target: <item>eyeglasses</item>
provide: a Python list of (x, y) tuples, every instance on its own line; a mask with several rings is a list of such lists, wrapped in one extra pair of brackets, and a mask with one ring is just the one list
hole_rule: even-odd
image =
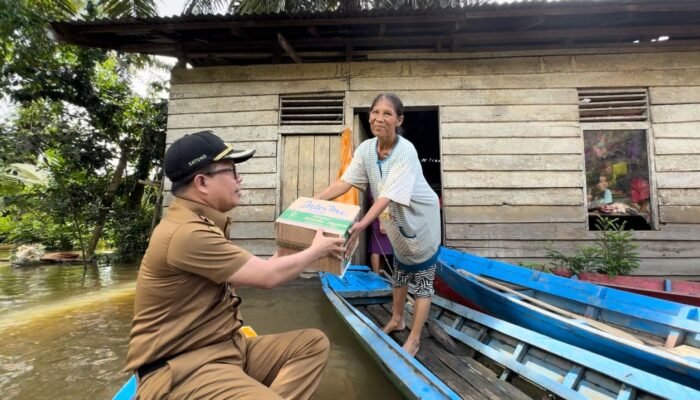
[(213, 171), (205, 172), (203, 174), (208, 176), (212, 176), (223, 173), (232, 173), (234, 177), (234, 178), (238, 179), (239, 175), (238, 176), (237, 172), (235, 164), (228, 168), (224, 168), (217, 170)]

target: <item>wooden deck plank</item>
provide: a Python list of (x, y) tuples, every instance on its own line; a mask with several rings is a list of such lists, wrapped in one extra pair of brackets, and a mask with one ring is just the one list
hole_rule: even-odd
[[(455, 391), (465, 398), (472, 398), (496, 400), (503, 399), (513, 399), (522, 400), (530, 398), (509, 383), (499, 381), (493, 372), (472, 358), (466, 357), (461, 357), (451, 353), (434, 338), (427, 333), (429, 329), (424, 329), (421, 341), (421, 347), (416, 357), (420, 361)], [(385, 324), (391, 316), (389, 303), (382, 305), (367, 306), (368, 312), (379, 325)], [(391, 336), (400, 343), (404, 343), (408, 335), (409, 329), (399, 332), (394, 332)], [(407, 306), (406, 320), (407, 328), (412, 322), (411, 306)]]
[[(421, 340), (421, 347), (416, 358), (447, 385), (464, 399), (472, 399), (476, 400), (485, 398), (475, 387), (470, 384), (471, 380), (464, 375), (472, 375), (468, 372), (464, 370), (462, 376), (456, 373), (441, 362), (439, 358), (432, 352), (432, 346), (428, 345), (430, 339), (426, 338)], [(383, 326), (390, 319), (391, 315), (385, 308), (379, 305), (367, 306), (367, 311), (372, 315), (379, 326)], [(407, 338), (409, 333), (408, 329), (404, 329), (406, 330), (393, 332), (390, 336), (395, 339), (398, 343), (403, 344)]]

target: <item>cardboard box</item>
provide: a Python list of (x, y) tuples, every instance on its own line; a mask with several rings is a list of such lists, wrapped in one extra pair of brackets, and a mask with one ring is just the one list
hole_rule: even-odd
[[(304, 197), (300, 197), (289, 206), (277, 219), (275, 224), (277, 249), (279, 256), (294, 254), (309, 247), (318, 229), (322, 228), (327, 236), (347, 238), (349, 229), (358, 219), (361, 207), (337, 202), (318, 200)], [(307, 270), (324, 271), (342, 276), (350, 261), (350, 255), (342, 261), (332, 257), (324, 257), (308, 267)]]

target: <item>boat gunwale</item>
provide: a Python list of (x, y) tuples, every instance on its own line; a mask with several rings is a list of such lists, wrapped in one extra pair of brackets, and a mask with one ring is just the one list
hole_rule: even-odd
[[(504, 280), (504, 276), (496, 272), (504, 273), (508, 270), (515, 272), (522, 268), (527, 274), (527, 278), (523, 278), (524, 274), (513, 273), (508, 275), (508, 282), (548, 294), (598, 308), (616, 312), (620, 314), (646, 321), (649, 321), (685, 331), (690, 334), (700, 335), (700, 321), (691, 319), (690, 314), (696, 313), (700, 314), (700, 308), (690, 305), (654, 298), (609, 287), (604, 287), (591, 282), (570, 279), (501, 262), (484, 258), (452, 249), (441, 247), (439, 261), (446, 266), (456, 269), (463, 269), (455, 262), (451, 262), (450, 258), (476, 266), (479, 271), (469, 271), (485, 278)], [(474, 258), (481, 263), (474, 262), (470, 263), (466, 258)], [(600, 295), (604, 296), (605, 304), (602, 303)], [(578, 296), (576, 292), (587, 293)], [(564, 290), (570, 288), (575, 290)]]

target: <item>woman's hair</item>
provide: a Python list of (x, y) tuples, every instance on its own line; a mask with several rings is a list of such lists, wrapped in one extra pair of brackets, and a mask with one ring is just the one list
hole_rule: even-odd
[[(377, 102), (383, 99), (391, 103), (398, 118), (404, 116), (404, 106), (400, 98), (396, 94), (392, 93), (382, 93), (377, 95), (373, 101), (370, 110), (374, 109)], [(397, 129), (397, 134), (402, 135), (406, 132), (400, 125)]]
[(382, 93), (375, 97), (373, 101), (370, 109), (373, 109), (378, 101), (382, 99), (389, 101), (392, 105), (396, 114), (399, 117), (404, 115), (404, 107), (402, 102), (400, 98), (396, 94), (392, 93)]

